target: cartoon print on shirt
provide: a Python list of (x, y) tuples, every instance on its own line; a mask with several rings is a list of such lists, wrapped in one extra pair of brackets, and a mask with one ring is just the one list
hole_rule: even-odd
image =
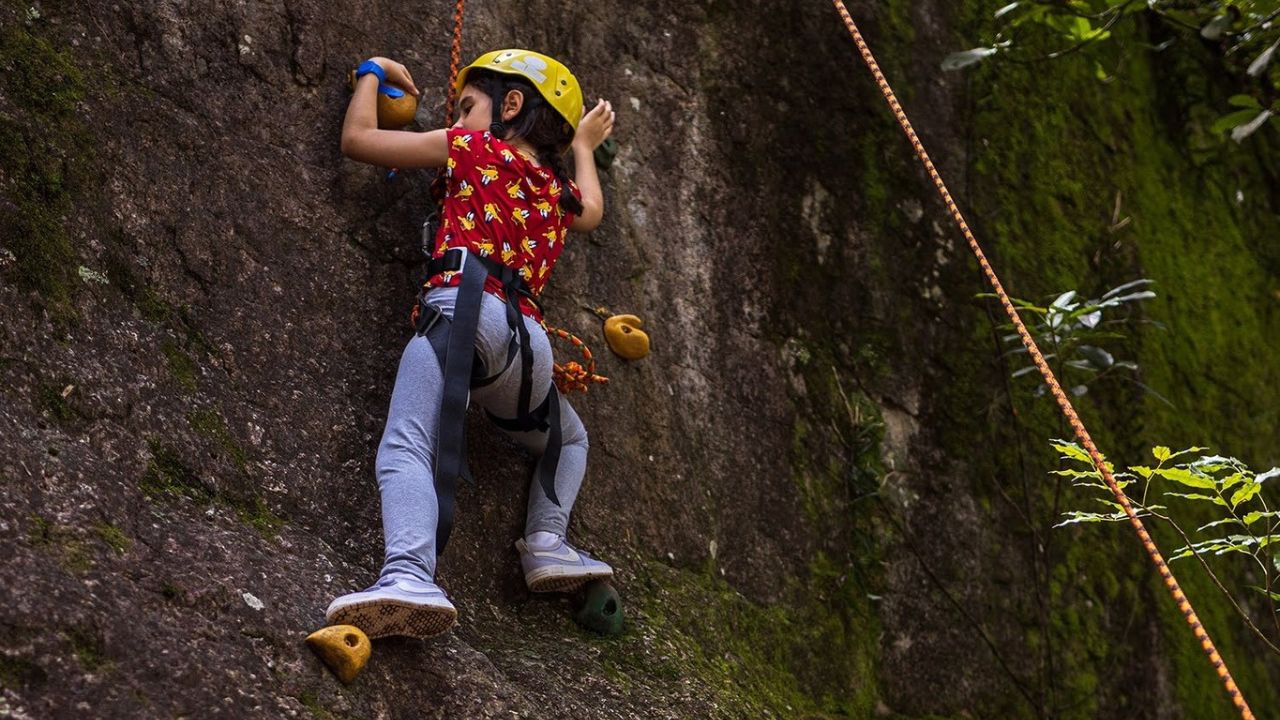
[[(563, 248), (564, 226), (571, 217), (559, 207), (560, 195), (566, 192), (578, 193), (572, 181), (561, 181), (545, 168), (526, 163), (518, 151), (498, 138), (479, 131), (449, 131), (449, 164), (454, 168), (448, 182), (449, 196), (453, 209), (443, 218), (437, 240), (436, 257), (442, 255), (447, 248), (466, 247), (477, 255), (499, 262), (519, 272), (535, 295), (540, 294)], [(434, 286), (445, 284), (457, 285), (461, 275), (451, 275), (449, 280), (439, 275), (429, 281)]]

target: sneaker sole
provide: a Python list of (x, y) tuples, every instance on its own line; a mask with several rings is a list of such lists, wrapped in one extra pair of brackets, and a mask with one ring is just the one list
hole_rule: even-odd
[(406, 636), (421, 639), (427, 639), (444, 633), (456, 623), (457, 611), (453, 608), (415, 604), (389, 599), (381, 599), (354, 603), (334, 610), (326, 618), (330, 624), (349, 624), (359, 628), (371, 639), (393, 636)]
[(607, 580), (612, 578), (612, 572), (589, 571), (583, 572), (566, 571), (562, 568), (553, 567), (537, 570), (526, 576), (526, 582), (530, 592), (543, 593), (555, 592), (568, 593), (574, 592), (593, 580)]

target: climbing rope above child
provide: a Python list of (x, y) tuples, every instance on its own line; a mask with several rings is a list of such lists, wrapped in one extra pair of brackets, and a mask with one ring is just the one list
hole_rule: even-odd
[[(456, 481), (469, 475), (465, 463), (464, 414), (472, 397), (499, 428), (539, 457), (529, 495), (524, 536), (516, 542), (528, 586), (533, 592), (567, 591), (612, 574), (611, 567), (566, 543), (567, 524), (586, 470), (587, 434), (577, 414), (552, 383), (552, 355), (538, 299), (565, 244), (567, 230), (591, 231), (603, 216), (603, 198), (592, 152), (612, 133), (615, 113), (604, 99), (585, 113), (579, 83), (566, 66), (546, 55), (519, 48), (486, 53), (462, 70), (456, 81), (459, 116), (453, 127), (423, 132), (380, 130), (376, 122), (376, 91), (384, 83), (420, 95), (406, 67), (379, 57), (362, 63), (344, 122), (341, 147), (347, 157), (386, 168), (444, 167), (444, 196), (425, 284), (414, 313), (415, 333), (403, 352), (375, 465), (382, 499), (385, 557), (380, 577), (372, 587), (334, 599), (325, 616), (330, 623), (356, 625), (371, 638), (393, 635), (427, 637), (447, 630), (456, 620), (456, 610), (436, 581), (437, 561), (451, 530)], [(573, 150), (574, 178), (570, 180), (562, 155)]]

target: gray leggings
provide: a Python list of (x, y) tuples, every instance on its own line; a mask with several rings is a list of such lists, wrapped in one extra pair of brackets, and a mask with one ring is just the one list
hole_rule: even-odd
[[(442, 400), (442, 368), (427, 338), (415, 335), (404, 349), (392, 395), (386, 427), (377, 453), (376, 472), (381, 493), (385, 548), (382, 576), (407, 576), (433, 582), (436, 569), (436, 542), (438, 507), (433, 478), (439, 416)], [(554, 482), (560, 507), (551, 503), (536, 480), (530, 483), (525, 530), (526, 535), (541, 531), (565, 535), (570, 513), (585, 474), (588, 440), (584, 425), (567, 401), (560, 399), (563, 445)], [(508, 324), (505, 305), (490, 293), (484, 293), (476, 342), (478, 356), (491, 376), (505, 365), (513, 331)], [(495, 382), (472, 391), (471, 400), (500, 419), (516, 418), (521, 364), (519, 353)], [(532, 340), (533, 359), (531, 408), (540, 406), (551, 384), (552, 356), (549, 337), (533, 319), (523, 318)], [(505, 433), (537, 456), (544, 451), (548, 438), (547, 432), (530, 431)], [(457, 292), (455, 288), (436, 288), (429, 293), (428, 300), (452, 318)]]

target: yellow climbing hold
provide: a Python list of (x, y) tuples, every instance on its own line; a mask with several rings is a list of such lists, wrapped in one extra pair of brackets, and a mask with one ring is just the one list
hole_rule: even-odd
[(355, 626), (347, 625), (335, 625), (322, 628), (306, 638), (306, 642), (312, 649), (343, 683), (350, 683), (364, 667), (371, 655), (371, 643), (365, 633)]
[(634, 315), (615, 315), (605, 320), (604, 326), (605, 336), (612, 351), (624, 359), (637, 360), (649, 355), (650, 343), (648, 335), (638, 328), (644, 324), (640, 318)]

